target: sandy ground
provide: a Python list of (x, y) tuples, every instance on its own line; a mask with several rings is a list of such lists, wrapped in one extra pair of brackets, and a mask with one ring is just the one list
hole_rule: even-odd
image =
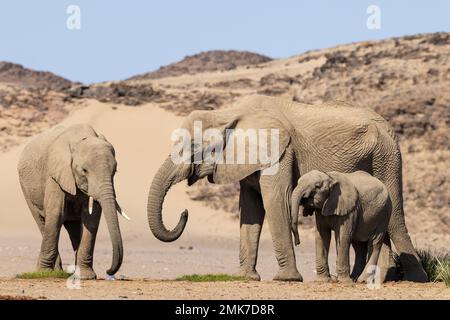
[(204, 283), (196, 282), (149, 280), (117, 281), (85, 281), (81, 283), (81, 289), (66, 289), (66, 282), (62, 280), (18, 280), (0, 279), (1, 294), (19, 297), (31, 297), (41, 299), (165, 299), (183, 300), (188, 299), (215, 299), (219, 300), (240, 299), (336, 299), (450, 299), (450, 288), (442, 284), (417, 284), (405, 282), (384, 284), (380, 289), (368, 289), (364, 284), (352, 284), (348, 285), (340, 284), (300, 283), (283, 283), (270, 281), (254, 282), (224, 282)]
[[(180, 125), (182, 119), (151, 105), (136, 108), (128, 107), (114, 107), (96, 102), (88, 102), (86, 108), (78, 110), (65, 120), (63, 124), (88, 122), (115, 146), (118, 163), (118, 172), (116, 176), (116, 189), (119, 202), (133, 221), (120, 220), (125, 250), (124, 261), (117, 278), (135, 279), (131, 281), (82, 281), (82, 290), (68, 290), (64, 280), (23, 280), (13, 279), (16, 274), (34, 269), (40, 245), (41, 237), (22, 196), (16, 172), (16, 163), (22, 147), (18, 147), (5, 154), (0, 155), (1, 180), (0, 187), (0, 201), (3, 209), (0, 215), (0, 295), (43, 297), (51, 299), (88, 299), (92, 298), (111, 299), (211, 299), (277, 298), (282, 299), (373, 299), (450, 299), (449, 289), (440, 284), (419, 285), (408, 283), (394, 283), (383, 285), (381, 290), (369, 290), (363, 285), (316, 284), (311, 282), (314, 278), (314, 247), (311, 233), (302, 232), (302, 244), (296, 248), (298, 267), (305, 280), (304, 284), (270, 282), (277, 271), (270, 235), (266, 227), (263, 231), (257, 268), (264, 281), (260, 282), (196, 283), (168, 281), (184, 274), (203, 273), (234, 273), (238, 268), (239, 228), (238, 221), (225, 212), (215, 211), (189, 199), (186, 193), (186, 184), (182, 183), (172, 188), (165, 200), (165, 223), (171, 228), (178, 221), (179, 213), (186, 207), (190, 213), (188, 224), (182, 237), (174, 243), (162, 243), (155, 239), (148, 228), (146, 213), (147, 194), (153, 175), (169, 152), (171, 131)], [(111, 258), (111, 246), (106, 226), (102, 219), (94, 259), (94, 267), (99, 277), (103, 279)], [(71, 264), (74, 257), (67, 234), (63, 230), (60, 242), (60, 250), (64, 266)]]

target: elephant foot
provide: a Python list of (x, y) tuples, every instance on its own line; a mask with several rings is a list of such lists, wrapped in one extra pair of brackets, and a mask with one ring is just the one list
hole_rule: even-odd
[(259, 274), (255, 269), (251, 270), (249, 270), (241, 269), (240, 271), (236, 273), (236, 276), (242, 277), (248, 280), (256, 281), (260, 281), (261, 279), (260, 275)]
[(45, 257), (40, 255), (36, 266), (36, 271), (55, 271), (53, 270), (59, 271), (63, 271), (61, 257), (60, 259), (59, 253), (54, 261), (50, 258)]
[(423, 270), (406, 271), (405, 269), (403, 279), (404, 281), (408, 281), (422, 283), (428, 282), (428, 277), (425, 271), (422, 269)]
[(80, 280), (93, 280), (97, 279), (97, 275), (96, 274), (92, 268), (80, 268)]
[(273, 279), (273, 280), (278, 281), (294, 281), (303, 282), (303, 279), (301, 275), (296, 269), (297, 268), (292, 268), (288, 269), (280, 269), (276, 275)]
[(337, 282), (345, 284), (352, 284), (353, 282), (352, 278), (348, 275), (343, 275), (345, 276), (338, 276), (337, 278)]
[(400, 267), (403, 273), (403, 280), (407, 281), (423, 283), (428, 282), (428, 278), (427, 274), (424, 269), (417, 256), (409, 253), (402, 253), (399, 255)]
[(368, 277), (367, 273), (363, 273), (357, 278), (356, 282), (359, 283), (367, 283)]
[(324, 274), (322, 275), (318, 274), (317, 276), (316, 274), (316, 277), (314, 281), (320, 283), (327, 283), (332, 282), (332, 279), (330, 275), (328, 274)]
[(47, 272), (51, 271), (58, 270), (53, 264), (46, 261), (40, 260), (39, 260), (36, 267), (36, 271), (39, 272)]

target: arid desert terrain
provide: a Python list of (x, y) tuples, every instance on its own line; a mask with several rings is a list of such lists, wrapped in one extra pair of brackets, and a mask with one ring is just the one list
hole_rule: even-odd
[[(222, 108), (244, 96), (255, 93), (289, 97), (297, 101), (316, 103), (331, 100), (344, 100), (371, 107), (390, 121), (398, 134), (403, 155), (404, 192), (406, 220), (413, 242), (419, 248), (447, 249), (450, 242), (450, 128), (450, 33), (439, 33), (352, 44), (306, 53), (285, 59), (272, 59), (252, 53), (219, 51), (202, 53), (156, 71), (121, 81), (86, 85), (72, 82), (49, 73), (33, 71), (11, 63), (0, 62), (0, 201), (3, 205), (0, 215), (0, 298), (8, 296), (59, 299), (73, 298), (82, 299), (102, 298), (107, 299), (243, 299), (247, 298), (302, 299), (450, 299), (450, 288), (441, 283), (415, 284), (405, 282), (384, 284), (380, 290), (370, 290), (364, 285), (316, 284), (311, 282), (314, 278), (313, 218), (302, 220), (301, 230), (302, 244), (296, 248), (297, 263), (306, 283), (279, 283), (271, 281), (277, 270), (269, 230), (264, 227), (257, 269), (262, 277), (262, 282), (229, 282), (199, 283), (171, 281), (177, 277), (188, 274), (233, 273), (238, 270), (239, 223), (237, 216), (237, 185), (211, 186), (202, 181), (190, 188), (183, 182), (171, 189), (164, 204), (165, 221), (169, 227), (174, 226), (182, 209), (189, 208), (190, 215), (186, 230), (180, 239), (172, 243), (163, 243), (155, 239), (148, 227), (146, 211), (147, 193), (154, 174), (171, 149), (170, 135), (181, 123), (184, 116), (192, 110)], [(36, 134), (57, 124), (69, 125), (74, 123), (90, 123), (98, 133), (103, 133), (115, 147), (118, 169), (115, 182), (118, 199), (132, 221), (120, 220), (125, 250), (124, 261), (115, 281), (82, 281), (80, 290), (67, 290), (65, 280), (29, 280), (15, 279), (15, 274), (35, 269), (41, 237), (23, 198), (18, 181), (16, 166), (19, 155), (25, 143)], [(99, 277), (103, 279), (111, 258), (111, 245), (106, 226), (102, 220), (95, 251), (94, 267)], [(74, 257), (67, 234), (64, 229), (59, 243), (64, 266), (72, 265)]]

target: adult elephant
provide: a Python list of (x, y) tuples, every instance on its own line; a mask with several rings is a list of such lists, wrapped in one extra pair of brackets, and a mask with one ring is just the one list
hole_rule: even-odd
[[(153, 180), (148, 197), (148, 218), (150, 229), (160, 241), (175, 241), (182, 233), (187, 220), (187, 211), (183, 212), (179, 222), (173, 230), (167, 230), (162, 221), (162, 207), (165, 195), (173, 184), (187, 179), (190, 184), (205, 176), (213, 183), (223, 183), (240, 182), (240, 274), (251, 279), (260, 279), (256, 266), (259, 239), (264, 217), (267, 217), (280, 270), (274, 280), (301, 280), (301, 276), (297, 271), (293, 246), (290, 230), (290, 198), (299, 176), (315, 169), (323, 172), (334, 171), (343, 172), (366, 171), (384, 182), (390, 193), (393, 209), (389, 225), (389, 235), (399, 253), (406, 280), (422, 282), (428, 279), (420, 263), (407, 231), (404, 217), (402, 191), (402, 166), (400, 150), (393, 129), (382, 117), (369, 108), (357, 107), (339, 102), (315, 106), (293, 102), (287, 99), (262, 96), (251, 96), (243, 99), (230, 108), (211, 111), (194, 111), (185, 120), (182, 127), (192, 132), (194, 121), (200, 121), (204, 130), (209, 128), (226, 129), (279, 129), (279, 169), (275, 175), (262, 175), (263, 170), (269, 165), (215, 163), (211, 165), (196, 162), (175, 164), (169, 156), (159, 169)], [(211, 147), (204, 143), (202, 149)], [(385, 265), (382, 273), (386, 273)]]
[(93, 269), (93, 255), (96, 236), (102, 210), (104, 213), (112, 242), (113, 252), (112, 264), (107, 273), (111, 275), (115, 274), (121, 266), (123, 255), (123, 247), (117, 215), (117, 211), (122, 212), (116, 200), (113, 179), (117, 167), (114, 148), (103, 136), (99, 135), (88, 125), (73, 125), (66, 128), (60, 126), (41, 134), (31, 141), (23, 150), (18, 165), (19, 178), (25, 199), (43, 237), (38, 263), (38, 270), (61, 269), (61, 262), (58, 251), (58, 244), (60, 231), (62, 224), (68, 230), (73, 249), (76, 253), (76, 263), (80, 270), (81, 279), (95, 279), (96, 275)]

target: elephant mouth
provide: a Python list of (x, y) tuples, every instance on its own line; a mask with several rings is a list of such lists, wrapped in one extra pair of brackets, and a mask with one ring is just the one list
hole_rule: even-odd
[(91, 196), (88, 194), (88, 192), (86, 188), (77, 186), (77, 188), (79, 191), (87, 196)]
[(314, 195), (314, 193), (312, 193), (307, 197), (302, 197), (301, 202), (301, 204), (305, 207), (310, 208), (314, 208), (315, 204)]

